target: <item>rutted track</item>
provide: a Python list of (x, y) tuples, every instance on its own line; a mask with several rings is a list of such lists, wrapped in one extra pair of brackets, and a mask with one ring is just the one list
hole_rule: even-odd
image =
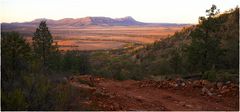
[[(74, 77), (70, 79), (70, 82), (73, 86), (90, 90), (89, 94), (90, 96), (89, 102), (96, 104), (98, 108), (97, 110), (237, 110), (240, 108), (238, 107), (239, 103), (238, 100), (239, 96), (231, 97), (232, 96), (226, 97), (224, 96), (220, 97), (216, 96), (201, 95), (199, 91), (195, 90), (185, 89), (187, 90), (172, 88), (173, 89), (163, 88), (158, 88), (150, 86), (140, 86), (146, 82), (142, 81), (135, 81), (131, 80), (121, 81), (112, 80), (87, 76), (81, 76), (79, 77)], [(88, 88), (80, 85), (84, 85), (79, 82), (79, 80), (89, 81), (84, 84), (90, 85)]]

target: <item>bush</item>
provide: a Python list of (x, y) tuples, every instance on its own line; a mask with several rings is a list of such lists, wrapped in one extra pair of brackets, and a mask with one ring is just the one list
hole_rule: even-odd
[(173, 71), (168, 61), (167, 61), (163, 59), (159, 60), (158, 60), (152, 64), (151, 64), (149, 68), (150, 68), (149, 74), (158, 75), (166, 75), (174, 73), (173, 72)]
[(90, 73), (90, 68), (89, 55), (86, 53), (81, 52), (77, 51), (69, 51), (64, 54), (63, 63), (62, 69), (65, 71), (73, 73), (77, 73), (84, 74)]
[(206, 71), (203, 75), (203, 79), (206, 79), (210, 81), (216, 81), (217, 79), (217, 75), (216, 77), (217, 73), (213, 68), (212, 70), (208, 71)]
[(239, 75), (235, 73), (231, 73), (230, 71), (221, 71), (223, 72), (219, 72), (217, 76), (217, 80), (220, 81), (226, 82), (227, 81), (231, 81), (237, 83), (239, 82), (238, 78), (239, 80)]
[(2, 90), (1, 96), (2, 110), (27, 110), (28, 106), (28, 105), (25, 95), (24, 95), (22, 90), (20, 89), (16, 89), (10, 92), (3, 92)]
[(71, 98), (71, 92), (72, 88), (71, 85), (65, 84), (58, 84), (54, 90), (55, 96), (54, 96), (56, 100), (55, 103), (54, 110), (67, 110), (65, 109), (69, 108), (71, 101), (70, 102)]
[(129, 71), (124, 69), (122, 69), (121, 68), (120, 73), (118, 73), (114, 74), (114, 77), (113, 78), (117, 80), (123, 80), (130, 79), (129, 76)]

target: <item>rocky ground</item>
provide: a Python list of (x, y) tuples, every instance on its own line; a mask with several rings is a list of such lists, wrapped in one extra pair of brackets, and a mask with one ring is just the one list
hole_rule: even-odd
[(87, 108), (92, 108), (89, 110), (177, 110), (216, 110), (239, 110), (239, 86), (230, 82), (230, 81), (222, 83), (224, 82), (211, 83), (205, 80), (185, 80), (181, 79), (158, 81), (149, 80), (139, 81), (130, 80), (120, 81), (106, 79), (98, 77), (93, 77), (89, 75), (82, 76), (74, 76), (67, 79), (70, 84), (75, 87), (78, 88), (87, 93), (87, 96), (84, 101), (81, 101), (81, 105)]

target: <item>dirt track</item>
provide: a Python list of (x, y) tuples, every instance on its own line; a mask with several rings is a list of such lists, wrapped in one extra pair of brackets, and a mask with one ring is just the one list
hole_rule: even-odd
[(96, 104), (98, 108), (97, 110), (239, 110), (239, 101), (238, 103), (239, 95), (233, 97), (231, 96), (226, 97), (222, 96), (211, 96), (203, 95), (196, 89), (182, 89), (172, 88), (170, 89), (166, 88), (146, 87), (142, 87), (138, 85), (143, 81), (135, 81), (131, 80), (123, 81), (118, 81), (99, 78), (88, 78), (84, 76), (80, 80), (88, 80), (93, 86), (79, 86), (83, 84), (81, 84), (75, 80), (71, 80), (71, 84), (75, 86), (86, 89), (90, 89), (89, 95), (92, 95), (88, 102)]

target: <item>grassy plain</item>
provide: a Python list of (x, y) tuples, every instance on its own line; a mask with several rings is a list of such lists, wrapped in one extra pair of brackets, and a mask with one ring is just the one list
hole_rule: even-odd
[[(91, 27), (78, 29), (74, 28), (65, 28), (67, 29), (60, 28), (54, 29), (50, 29), (52, 32), (54, 37), (54, 41), (57, 42), (60, 47), (61, 50), (108, 50), (122, 48), (128, 46), (126, 45), (131, 45), (135, 44), (140, 45), (151, 43), (152, 43), (157, 40), (159, 40), (165, 38), (169, 35), (171, 35), (175, 32), (180, 30), (182, 27), (131, 27), (124, 26), (126, 27), (119, 27), (113, 26), (111, 27)], [(134, 43), (132, 44), (127, 44), (129, 43)]]
[[(166, 27), (134, 26), (111, 26), (105, 27), (95, 26), (91, 26), (93, 27), (71, 28), (67, 27), (63, 28), (59, 28), (54, 27), (54, 28), (51, 27), (49, 28), (53, 36), (54, 41), (55, 43), (56, 41), (59, 46), (60, 50), (66, 51), (67, 50), (78, 50), (82, 51), (103, 50), (112, 50), (127, 47), (132, 47), (136, 45), (139, 46), (146, 44), (153, 43), (154, 41), (163, 39), (173, 34), (178, 31), (179, 31), (184, 27)], [(28, 29), (17, 29), (18, 31), (23, 33), (28, 31), (29, 32), (35, 32), (32, 30)], [(27, 37), (28, 41), (32, 41), (31, 40), (32, 35), (25, 34), (26, 38)]]

